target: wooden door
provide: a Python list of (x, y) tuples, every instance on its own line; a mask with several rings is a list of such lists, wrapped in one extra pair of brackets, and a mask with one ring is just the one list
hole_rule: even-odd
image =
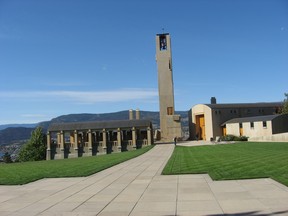
[(226, 136), (226, 126), (222, 127), (222, 135), (225, 136)]
[(196, 138), (197, 136), (199, 140), (206, 140), (205, 127), (205, 120), (204, 115), (199, 115), (197, 116), (196, 117)]
[(241, 123), (239, 123), (239, 130), (240, 136), (243, 136), (243, 124)]

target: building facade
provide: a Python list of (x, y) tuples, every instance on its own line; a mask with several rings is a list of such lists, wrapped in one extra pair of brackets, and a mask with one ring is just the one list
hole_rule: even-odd
[(288, 114), (279, 115), (275, 115), (257, 116), (253, 117), (239, 118), (232, 119), (222, 124), (223, 127), (226, 127), (226, 130), (227, 134), (230, 134), (238, 136), (246, 136), (250, 138), (264, 137), (271, 136), (275, 134), (285, 133), (288, 132)]
[(163, 34), (156, 34), (156, 57), (158, 72), (158, 87), (159, 95), (160, 117), (161, 141), (172, 141), (176, 137), (182, 137), (181, 122), (180, 115), (175, 115), (174, 94), (173, 78), (172, 61), (171, 46), (171, 42), (170, 35), (167, 33)]
[(283, 103), (279, 102), (277, 103), (254, 103), (232, 104), (218, 104), (214, 103), (208, 104), (199, 104), (192, 107), (189, 111), (189, 125), (190, 139), (196, 139), (209, 141), (210, 140), (216, 140), (216, 138), (227, 134), (226, 127), (224, 123), (232, 119), (246, 117), (251, 117), (278, 114), (283, 106)]
[(118, 152), (129, 151), (144, 146), (153, 144), (153, 131), (152, 124), (149, 120), (131, 119), (131, 120), (96, 122), (86, 122), (64, 123), (53, 124), (48, 128), (47, 137), (47, 160), (57, 159), (72, 158), (97, 155), (102, 154), (108, 154)]

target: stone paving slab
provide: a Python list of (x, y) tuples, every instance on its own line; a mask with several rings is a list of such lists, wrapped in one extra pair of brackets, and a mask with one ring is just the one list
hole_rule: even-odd
[(44, 179), (21, 186), (0, 186), (0, 216), (21, 216), (76, 216), (115, 215), (119, 216), (164, 215), (208, 215), (212, 216), (227, 215), (270, 215), (288, 215), (288, 188), (281, 184), (270, 179), (241, 180), (229, 181), (213, 181), (207, 174), (195, 175), (182, 175), (160, 176), (161, 172), (173, 151), (175, 145), (157, 145), (150, 151), (140, 156), (88, 177)]

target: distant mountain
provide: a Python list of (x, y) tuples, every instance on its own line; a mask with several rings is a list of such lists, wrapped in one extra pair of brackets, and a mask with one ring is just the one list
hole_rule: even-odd
[(14, 144), (15, 143), (22, 142), (25, 140), (29, 139), (31, 135), (31, 132), (35, 129), (33, 128), (15, 127), (9, 127), (11, 128), (6, 128), (2, 130), (0, 130), (0, 145)]
[[(125, 120), (129, 119), (129, 111), (127, 110), (125, 111), (121, 111), (112, 113), (96, 114), (75, 114), (63, 115), (55, 118), (50, 121), (46, 122), (39, 123), (40, 126), (46, 129), (48, 128), (50, 124), (56, 123), (73, 122), (97, 121), (102, 121), (121, 120)], [(159, 112), (145, 111), (140, 111), (140, 119), (146, 119), (151, 120), (152, 124), (157, 127), (159, 127)]]
[(19, 127), (30, 128), (35, 128), (38, 124), (39, 123), (36, 123), (32, 124), (10, 124), (0, 125), (0, 130), (2, 130), (8, 128), (14, 128), (18, 127), (19, 129)]
[[(0, 130), (0, 145), (12, 144), (16, 141), (21, 141), (29, 139), (32, 131), (38, 125), (42, 127), (45, 132), (48, 129), (49, 125), (53, 123), (78, 122), (93, 121), (101, 121), (120, 120), (124, 120), (129, 118), (129, 112), (127, 109), (126, 111), (114, 112), (115, 113), (93, 114), (73, 114), (63, 115), (52, 119), (51, 121), (41, 122), (37, 124), (27, 124), (27, 127), (11, 127)], [(140, 111), (140, 119), (147, 119), (151, 121), (153, 125), (154, 129), (158, 129), (160, 124), (159, 121), (159, 112), (145, 111)], [(181, 115), (182, 127), (184, 131), (188, 131), (188, 112), (184, 111), (179, 111), (175, 113)]]

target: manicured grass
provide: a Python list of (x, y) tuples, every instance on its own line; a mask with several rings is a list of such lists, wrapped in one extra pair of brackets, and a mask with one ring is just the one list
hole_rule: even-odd
[(224, 145), (190, 147), (176, 146), (176, 147), (162, 174), (199, 174), (208, 173), (212, 179), (217, 180), (248, 179), (269, 177), (287, 186), (288, 186), (288, 143), (258, 143), (247, 142), (243, 143)]
[(24, 184), (44, 178), (73, 177), (81, 177), (90, 175), (115, 165), (130, 159), (138, 156), (150, 150), (154, 146), (149, 146), (133, 151), (96, 156), (57, 160), (45, 161), (30, 162), (20, 163), (6, 164), (0, 165), (0, 184), (5, 185), (15, 185)]

